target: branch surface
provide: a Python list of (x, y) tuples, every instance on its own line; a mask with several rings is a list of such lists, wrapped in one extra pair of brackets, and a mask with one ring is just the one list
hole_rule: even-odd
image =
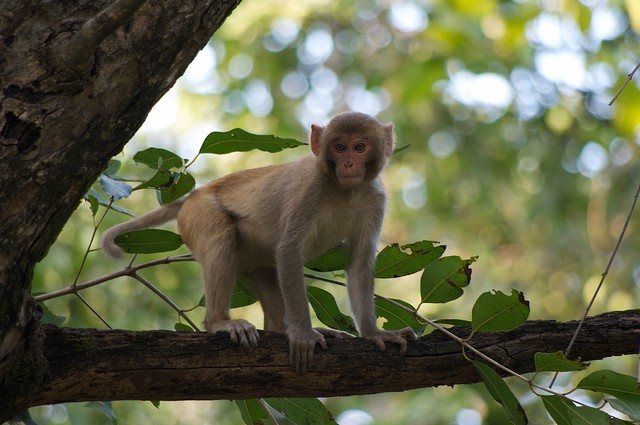
[[(358, 338), (328, 341), (328, 351), (318, 349), (311, 370), (302, 377), (294, 373), (288, 362), (288, 342), (283, 334), (262, 332), (259, 347), (245, 348), (232, 345), (228, 336), (164, 331), (141, 331), (77, 329), (45, 326), (45, 354), (49, 363), (49, 379), (43, 390), (31, 404), (36, 405), (78, 401), (243, 399), (266, 397), (325, 397), (400, 391), (431, 386), (465, 384), (480, 381), (472, 365), (462, 356), (460, 345), (437, 331), (409, 345), (406, 355), (400, 357), (397, 346), (390, 346), (383, 354), (371, 342)], [(491, 332), (479, 334), (470, 341), (473, 346), (516, 372), (525, 373), (534, 371), (533, 357), (536, 352), (556, 352), (565, 349), (578, 322), (531, 321), (511, 332)], [(573, 355), (586, 361), (638, 352), (638, 333), (640, 329), (640, 309), (605, 314), (587, 319), (573, 348)], [(463, 337), (469, 332), (467, 328), (453, 328), (454, 333)]]

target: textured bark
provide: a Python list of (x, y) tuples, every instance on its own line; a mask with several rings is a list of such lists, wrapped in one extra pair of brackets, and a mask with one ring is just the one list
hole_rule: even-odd
[[(288, 343), (283, 334), (262, 332), (258, 348), (243, 348), (231, 345), (229, 337), (159, 331), (133, 332), (46, 327), (45, 353), (51, 368), (49, 380), (32, 404), (45, 404), (76, 401), (133, 400), (243, 399), (261, 397), (322, 397), (400, 391), (431, 386), (464, 384), (480, 381), (474, 369), (462, 355), (460, 345), (437, 331), (410, 344), (405, 357), (400, 356), (396, 347), (391, 346), (383, 354), (371, 342), (358, 338), (343, 340), (328, 340), (328, 351), (318, 350), (309, 373), (302, 377), (294, 373), (288, 361)], [(531, 321), (513, 331), (484, 333), (473, 337), (471, 344), (500, 363), (520, 373), (535, 371), (533, 360), (535, 352), (554, 352), (564, 350), (577, 326), (577, 322)], [(637, 334), (640, 329), (640, 309), (618, 313), (610, 313), (587, 320), (573, 349), (574, 355), (585, 361), (638, 352)], [(457, 328), (455, 333), (461, 336), (468, 334), (468, 329)]]
[[(358, 339), (329, 342), (329, 351), (318, 353), (313, 370), (303, 379), (293, 374), (287, 359), (288, 346), (283, 336), (264, 333), (260, 347), (248, 350), (230, 346), (228, 338), (168, 332), (140, 332), (63, 329), (39, 326), (39, 314), (29, 292), (34, 265), (44, 256), (89, 186), (141, 125), (151, 107), (167, 91), (240, 0), (0, 0), (0, 422), (33, 405), (67, 401), (137, 399), (169, 400), (188, 399), (243, 398), (266, 396), (323, 396), (395, 391), (427, 386), (474, 382), (478, 378), (460, 354), (460, 347), (441, 335), (433, 335), (411, 345), (406, 356), (400, 358), (391, 346), (386, 354), (378, 352), (372, 344)], [(576, 324), (533, 322), (513, 332), (479, 335), (473, 344), (519, 373), (532, 370), (532, 355), (537, 351), (556, 351), (565, 347)], [(581, 334), (573, 353), (586, 360), (636, 352), (640, 313), (634, 311), (591, 319)]]
[(49, 372), (46, 359), (42, 354), (43, 335), (38, 326), (39, 312), (32, 301), (30, 285), (34, 266), (46, 253), (87, 189), (105, 167), (109, 159), (120, 151), (140, 126), (151, 108), (172, 85), (240, 0), (186, 0), (182, 1), (136, 0), (0, 0), (0, 403), (0, 413), (29, 403), (31, 393), (44, 382)]

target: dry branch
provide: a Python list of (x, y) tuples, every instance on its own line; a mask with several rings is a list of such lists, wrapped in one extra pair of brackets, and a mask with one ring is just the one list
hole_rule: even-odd
[[(77, 401), (136, 400), (243, 399), (261, 397), (324, 397), (399, 391), (425, 387), (471, 383), (479, 380), (471, 364), (462, 356), (460, 346), (439, 332), (435, 332), (410, 345), (404, 358), (393, 345), (385, 353), (379, 352), (373, 343), (357, 338), (346, 340), (328, 340), (328, 350), (317, 352), (313, 367), (303, 379), (294, 373), (288, 363), (288, 343), (282, 334), (262, 332), (258, 348), (243, 348), (231, 345), (228, 336), (164, 331), (137, 332), (120, 330), (106, 331), (45, 326), (45, 352), (49, 365), (49, 378), (44, 388), (29, 405), (36, 405)], [(533, 357), (536, 352), (556, 352), (564, 349), (576, 328), (577, 322), (531, 321), (513, 331), (483, 333), (474, 337), (470, 344), (515, 371), (524, 373), (534, 371)], [(624, 311), (588, 318), (573, 348), (573, 353), (585, 361), (638, 352), (637, 334), (640, 329), (640, 310)], [(468, 333), (468, 329), (454, 328), (455, 334), (462, 336)]]

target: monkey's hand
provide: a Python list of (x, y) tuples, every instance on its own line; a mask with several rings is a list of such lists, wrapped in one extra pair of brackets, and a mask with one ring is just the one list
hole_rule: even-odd
[(290, 360), (297, 373), (304, 374), (307, 370), (309, 365), (312, 363), (315, 345), (319, 343), (321, 347), (326, 350), (327, 346), (325, 339), (321, 333), (313, 329), (291, 329), (286, 332), (289, 340), (290, 354)]
[(386, 350), (385, 342), (390, 342), (400, 344), (400, 354), (404, 356), (407, 346), (407, 341), (413, 341), (417, 339), (417, 336), (411, 328), (408, 327), (400, 330), (389, 331), (377, 329), (372, 332), (363, 333), (362, 336), (366, 339), (373, 341), (382, 352)]
[(253, 324), (243, 319), (238, 319), (236, 320), (228, 320), (215, 322), (210, 324), (206, 324), (207, 331), (211, 333), (224, 332), (228, 332), (233, 343), (246, 347), (251, 346), (257, 346), (259, 337), (258, 331)]

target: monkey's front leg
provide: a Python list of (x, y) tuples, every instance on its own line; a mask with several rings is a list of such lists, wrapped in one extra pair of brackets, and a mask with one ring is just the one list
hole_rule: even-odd
[(297, 373), (305, 374), (312, 362), (316, 344), (318, 344), (324, 349), (328, 349), (324, 336), (319, 332), (311, 327), (310, 315), (304, 285), (302, 281), (302, 292), (298, 291), (295, 285), (287, 287), (283, 284), (283, 296), (285, 303), (285, 320), (290, 351), (290, 360)]
[(308, 303), (304, 282), (303, 269), (303, 262), (296, 244), (291, 244), (283, 244), (279, 247), (276, 258), (279, 279), (285, 310), (286, 333), (289, 339), (290, 357), (291, 362), (297, 372), (304, 374), (312, 362), (316, 343), (324, 349), (328, 348), (323, 334), (312, 328)]

